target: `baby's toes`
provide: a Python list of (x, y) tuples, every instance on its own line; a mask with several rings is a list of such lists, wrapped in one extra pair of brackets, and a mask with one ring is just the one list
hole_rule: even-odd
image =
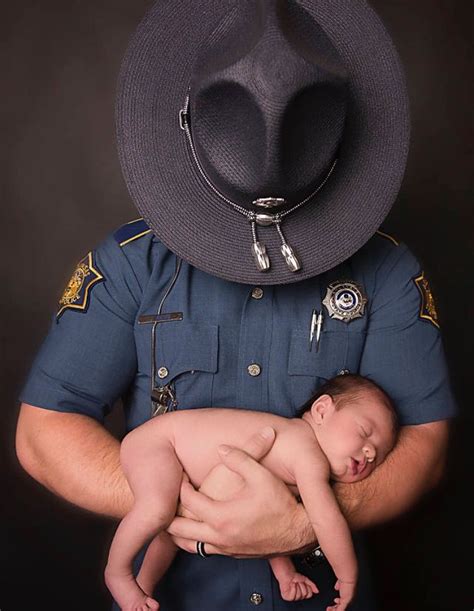
[(153, 611), (157, 611), (159, 608), (159, 603), (155, 600), (149, 597), (147, 597), (145, 602), (146, 604), (145, 611), (151, 610)]

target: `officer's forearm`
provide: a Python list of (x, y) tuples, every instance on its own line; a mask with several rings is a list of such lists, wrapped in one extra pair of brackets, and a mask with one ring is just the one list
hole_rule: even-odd
[(18, 422), (16, 440), (16, 449), (19, 461), (25, 470), (35, 479), (54, 493), (76, 505), (93, 512), (121, 519), (128, 511), (133, 503), (133, 496), (121, 468), (119, 456), (120, 442), (115, 438), (101, 425), (93, 419), (82, 415), (56, 412), (26, 405), (22, 405)]
[(384, 462), (368, 478), (352, 484), (336, 484), (334, 488), (338, 500), (352, 530), (362, 529), (388, 521), (402, 514), (414, 506), (421, 496), (434, 487), (442, 477), (448, 440), (448, 421), (441, 421), (423, 425), (402, 427), (397, 445)]

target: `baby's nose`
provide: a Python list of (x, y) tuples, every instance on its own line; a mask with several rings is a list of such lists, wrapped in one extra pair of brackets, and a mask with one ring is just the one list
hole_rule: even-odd
[(376, 456), (376, 452), (375, 447), (371, 444), (366, 444), (363, 449), (363, 452), (367, 460), (367, 462), (371, 463), (375, 460)]

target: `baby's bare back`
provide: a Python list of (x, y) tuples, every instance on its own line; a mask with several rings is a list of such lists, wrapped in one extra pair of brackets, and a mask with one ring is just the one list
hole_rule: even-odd
[(266, 426), (272, 427), (276, 433), (276, 440), (270, 451), (261, 463), (288, 485), (295, 485), (295, 480), (292, 467), (293, 459), (297, 452), (316, 452), (322, 460), (326, 460), (319, 447), (309, 424), (300, 419), (289, 419), (265, 412), (260, 412), (241, 409), (219, 408), (200, 408), (171, 412), (157, 417), (142, 425), (149, 428), (148, 435), (165, 435), (173, 445), (178, 459), (194, 486), (200, 486), (211, 469), (221, 462), (217, 448), (222, 444), (241, 447), (257, 432)]

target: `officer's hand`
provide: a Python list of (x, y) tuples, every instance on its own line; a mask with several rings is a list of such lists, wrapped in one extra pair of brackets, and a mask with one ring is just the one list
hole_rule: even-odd
[(308, 521), (303, 508), (299, 505), (285, 484), (257, 462), (268, 452), (274, 441), (274, 429), (265, 429), (250, 439), (243, 449), (225, 448), (221, 455), (223, 464), (211, 471), (198, 492), (185, 480), (181, 489), (181, 514), (196, 518), (176, 517), (168, 529), (177, 545), (188, 552), (196, 553), (196, 541), (205, 541), (205, 551), (210, 554), (216, 553), (241, 557), (258, 557), (289, 553), (310, 542), (304, 537), (308, 534)]

